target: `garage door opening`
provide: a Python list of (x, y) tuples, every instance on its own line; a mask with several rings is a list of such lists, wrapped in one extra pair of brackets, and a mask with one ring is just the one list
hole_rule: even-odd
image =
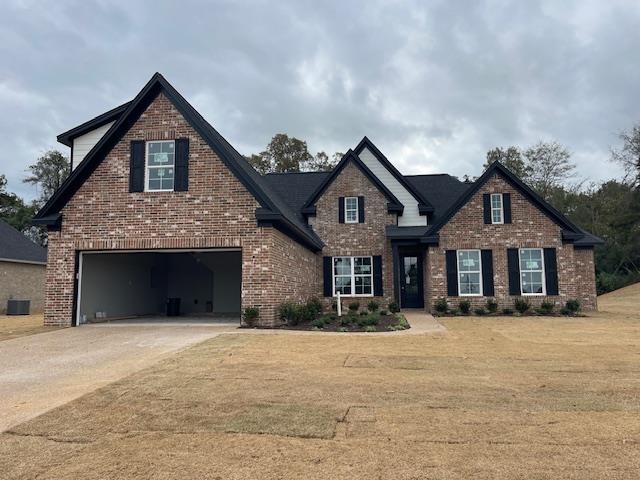
[(81, 252), (79, 256), (77, 306), (75, 324), (110, 321), (120, 319), (141, 319), (157, 321), (169, 321), (187, 318), (208, 321), (219, 319), (239, 319), (241, 307), (241, 252), (237, 250), (205, 250), (199, 251), (151, 251), (113, 252)]

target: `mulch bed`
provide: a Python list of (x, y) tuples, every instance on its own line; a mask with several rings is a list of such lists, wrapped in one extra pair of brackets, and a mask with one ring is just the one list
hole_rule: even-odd
[[(368, 325), (360, 325), (356, 322), (360, 319), (359, 315), (354, 317), (354, 321), (348, 325), (342, 325), (342, 319), (348, 316), (343, 314), (343, 317), (337, 317), (333, 320), (328, 321), (323, 328), (314, 328), (312, 322), (303, 322), (296, 325), (284, 325), (278, 328), (287, 330), (308, 331), (321, 331), (338, 332), (342, 331), (351, 332), (369, 332), (373, 330), (365, 330)], [(389, 327), (394, 327), (399, 324), (399, 318), (391, 314), (387, 315), (380, 315), (377, 325), (373, 325), (376, 332), (388, 332), (396, 329)]]

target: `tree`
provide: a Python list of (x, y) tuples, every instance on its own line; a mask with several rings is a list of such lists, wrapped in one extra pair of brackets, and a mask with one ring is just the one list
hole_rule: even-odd
[(40, 196), (37, 202), (39, 206), (44, 205), (58, 188), (59, 188), (70, 173), (70, 165), (69, 161), (61, 152), (54, 150), (50, 150), (38, 159), (36, 163), (29, 166), (30, 173), (32, 174), (22, 181), (36, 186), (40, 192)]
[(633, 126), (630, 131), (624, 131), (619, 134), (619, 138), (624, 142), (622, 148), (612, 150), (612, 160), (620, 164), (624, 167), (626, 176), (624, 180), (629, 180), (636, 188), (640, 188), (640, 124)]
[(41, 244), (45, 243), (44, 237), (40, 229), (32, 225), (31, 221), (38, 209), (36, 203), (27, 204), (19, 197), (15, 194), (6, 191), (7, 181), (5, 175), (0, 174), (0, 218), (24, 234), (29, 238), (34, 241)]
[(523, 153), (524, 161), (526, 172), (526, 180), (532, 188), (544, 198), (549, 201), (554, 189), (563, 185), (567, 179), (573, 176), (576, 165), (570, 161), (571, 154), (565, 147), (556, 142), (539, 142), (533, 146), (526, 149)]
[(267, 173), (271, 172), (271, 165), (268, 158), (264, 157), (260, 154), (252, 154), (251, 156), (245, 157), (249, 164), (251, 164), (255, 170), (259, 173), (263, 175)]
[(303, 170), (308, 171), (314, 172), (331, 171), (336, 165), (339, 160), (335, 157), (337, 157), (338, 153), (334, 154), (334, 156), (330, 159), (328, 155), (324, 151), (320, 151), (313, 157), (303, 166)]
[(528, 173), (519, 148), (515, 146), (511, 146), (505, 148), (497, 147), (487, 152), (486, 156), (487, 162), (482, 166), (486, 170), (494, 161), (499, 161), (505, 166), (519, 177), (524, 180), (526, 179)]
[(290, 137), (286, 134), (279, 133), (275, 135), (267, 146), (266, 150), (260, 154), (270, 166), (270, 171), (278, 173), (287, 172), (299, 172), (302, 166), (308, 162), (313, 158), (308, 150), (307, 143), (294, 137)]

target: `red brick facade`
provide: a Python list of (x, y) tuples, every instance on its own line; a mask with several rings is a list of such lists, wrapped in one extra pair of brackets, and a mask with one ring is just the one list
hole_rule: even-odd
[[(242, 308), (258, 305), (262, 322), (266, 325), (276, 324), (275, 306), (286, 299), (303, 300), (315, 293), (317, 258), (315, 254), (294, 242), (275, 229), (256, 226), (255, 211), (259, 204), (205, 142), (184, 119), (166, 97), (160, 94), (78, 190), (62, 211), (63, 219), (61, 232), (50, 232), (45, 303), (45, 323), (51, 325), (70, 325), (72, 318), (76, 253), (85, 250), (162, 249), (186, 249), (228, 247), (240, 247), (242, 251)], [(130, 141), (147, 138), (189, 138), (189, 192), (149, 192), (129, 193)], [(284, 287), (281, 280), (286, 271), (288, 285)]]
[[(596, 309), (595, 274), (592, 249), (576, 249), (570, 244), (563, 244), (561, 237), (561, 228), (500, 176), (494, 174), (439, 232), (439, 245), (428, 249), (425, 279), (425, 297), (427, 308), (432, 308), (435, 300), (444, 297), (455, 307), (461, 299), (469, 300), (474, 307), (485, 306), (486, 297), (447, 297), (447, 283), (445, 257), (445, 250), (470, 249), (492, 249), (495, 293), (494, 297), (502, 307), (513, 307), (515, 297), (509, 296), (507, 260), (507, 248), (556, 248), (559, 289), (559, 296), (527, 296), (533, 305), (538, 305), (543, 301), (550, 301), (560, 306), (569, 299), (578, 298), (585, 309)], [(483, 218), (483, 197), (484, 193), (511, 193), (512, 224), (485, 225)]]

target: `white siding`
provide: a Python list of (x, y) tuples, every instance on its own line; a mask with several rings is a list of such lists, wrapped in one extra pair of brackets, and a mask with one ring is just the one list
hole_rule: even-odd
[(93, 147), (104, 135), (107, 131), (115, 122), (112, 122), (95, 129), (85, 134), (75, 138), (73, 141), (73, 156), (72, 160), (73, 168), (75, 169)]
[(413, 196), (392, 174), (375, 156), (369, 149), (365, 147), (359, 156), (362, 161), (371, 171), (396, 197), (404, 206), (404, 210), (403, 215), (398, 217), (398, 226), (422, 226), (427, 225), (427, 217), (419, 215), (418, 202)]

